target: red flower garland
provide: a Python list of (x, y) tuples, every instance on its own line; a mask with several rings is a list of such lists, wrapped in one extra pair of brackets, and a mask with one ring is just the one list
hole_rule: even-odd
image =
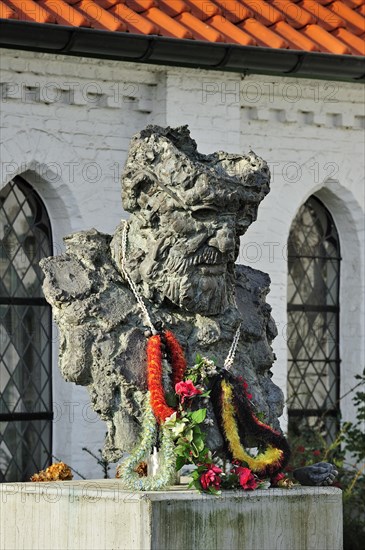
[[(162, 378), (163, 371), (162, 366), (161, 335), (157, 334), (148, 338), (147, 349), (147, 374), (148, 388), (150, 392), (150, 400), (152, 409), (157, 421), (161, 424), (176, 411), (166, 403)], [(171, 331), (166, 331), (164, 335), (167, 347), (170, 353), (172, 365), (173, 377), (173, 384), (179, 383), (183, 378), (186, 367), (186, 362), (182, 348)]]
[(184, 353), (179, 343), (171, 331), (166, 331), (164, 334), (167, 346), (170, 352), (173, 370), (173, 388), (175, 385), (183, 380), (187, 364), (185, 358)]

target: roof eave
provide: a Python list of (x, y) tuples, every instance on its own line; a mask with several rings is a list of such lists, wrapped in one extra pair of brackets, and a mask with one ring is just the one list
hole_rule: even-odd
[(276, 49), (181, 39), (170, 38), (152, 35), (144, 35), (48, 24), (42, 24), (12, 20), (0, 20), (0, 47), (45, 52), (49, 53), (156, 64), (178, 66), (211, 70), (221, 70), (249, 74), (262, 74), (360, 82), (365, 81), (365, 57), (358, 56)]

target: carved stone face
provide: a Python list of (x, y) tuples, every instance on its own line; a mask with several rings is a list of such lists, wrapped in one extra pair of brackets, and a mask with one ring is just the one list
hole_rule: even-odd
[[(138, 272), (146, 296), (159, 303), (166, 300), (188, 311), (214, 315), (221, 312), (232, 302), (233, 269), (238, 247), (238, 239), (236, 227), (236, 217), (234, 213), (221, 213), (212, 207), (201, 206), (193, 211), (176, 208), (159, 214), (159, 223), (144, 231), (140, 225), (138, 235), (133, 220), (129, 235), (131, 254), (128, 263), (134, 273)], [(136, 262), (132, 259), (136, 257), (132, 251), (138, 247), (141, 253), (141, 245), (144, 250)]]
[(269, 189), (269, 171), (265, 162), (252, 152), (246, 155), (230, 155), (221, 152), (206, 156), (197, 153), (195, 143), (184, 129), (171, 130), (170, 134), (158, 135), (161, 129), (153, 127), (150, 135), (142, 140), (138, 138), (138, 147), (132, 146), (127, 161), (123, 178), (123, 205), (131, 212), (129, 236), (129, 247), (126, 263), (131, 275), (146, 297), (158, 304), (168, 302), (190, 312), (208, 315), (214, 315), (224, 312), (226, 308), (234, 303), (234, 265), (239, 249), (239, 238), (256, 218), (258, 205)]

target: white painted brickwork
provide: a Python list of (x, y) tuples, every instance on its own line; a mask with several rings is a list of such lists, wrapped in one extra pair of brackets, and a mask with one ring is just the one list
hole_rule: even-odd
[[(8, 50), (1, 50), (1, 185), (5, 185), (15, 174), (22, 174), (37, 190), (46, 204), (52, 224), (55, 253), (62, 251), (62, 237), (70, 232), (93, 227), (106, 232), (112, 232), (123, 214), (120, 201), (120, 175), (131, 136), (149, 123), (168, 125), (188, 124), (201, 152), (206, 153), (219, 149), (235, 152), (247, 151), (250, 147), (269, 162), (272, 173), (272, 190), (261, 206), (258, 220), (242, 241), (240, 261), (270, 273), (273, 287), (269, 297), (279, 332), (274, 346), (278, 360), (274, 369), (276, 382), (284, 389), (286, 381), (286, 244), (291, 223), (299, 207), (311, 194), (316, 193), (331, 211), (339, 231), (343, 261), (341, 275), (341, 321), (342, 395), (353, 385), (353, 375), (361, 371), (364, 359), (364, 127), (363, 88), (354, 84), (264, 76), (245, 76), (229, 73), (154, 66)], [(94, 451), (101, 447), (105, 428), (90, 409), (87, 390), (62, 381), (57, 368), (57, 334), (54, 335), (54, 398), (58, 410), (54, 424), (54, 453), (89, 477), (101, 477), (93, 461), (81, 450), (84, 445)], [(343, 404), (343, 416), (351, 419), (352, 411), (350, 400)]]

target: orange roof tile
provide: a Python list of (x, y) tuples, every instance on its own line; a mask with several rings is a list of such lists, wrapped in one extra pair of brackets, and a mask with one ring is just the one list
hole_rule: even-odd
[(129, 8), (138, 13), (140, 13), (158, 5), (158, 3), (153, 0), (126, 0), (117, 3), (125, 3)]
[(336, 53), (342, 55), (350, 53), (346, 45), (331, 34), (322, 28), (317, 25), (308, 25), (304, 30), (303, 28), (303, 33), (317, 43), (322, 47), (322, 51)]
[(307, 25), (315, 22), (315, 20), (311, 14), (291, 0), (273, 0), (273, 4), (282, 14), (282, 18), (287, 22), (293, 27), (299, 29)]
[(32, 0), (7, 0), (6, 4), (16, 12), (18, 16), (18, 19), (22, 20), (31, 21), (39, 23), (55, 23), (55, 19), (53, 15), (44, 9), (39, 3)]
[(287, 48), (288, 46), (287, 42), (280, 36), (276, 34), (264, 25), (258, 21), (252, 18), (248, 18), (242, 23), (238, 25), (241, 29), (247, 32), (256, 40), (258, 44), (265, 47), (282, 48)]
[(78, 27), (85, 26), (87, 27), (91, 25), (86, 18), (79, 11), (75, 9), (68, 3), (62, 0), (57, 0), (57, 3), (53, 0), (39, 0), (39, 4), (43, 7), (54, 16), (57, 23), (61, 25), (77, 26)]
[(3, 3), (5, 2), (0, 1), (0, 18), (7, 19), (16, 19), (18, 18), (18, 14), (7, 5)]
[(365, 56), (365, 41), (357, 36), (355, 36), (351, 33), (345, 29), (339, 27), (333, 34), (344, 43), (348, 46), (351, 51), (356, 55), (361, 55)]
[[(108, 9), (118, 4), (123, 3), (118, 0), (97, 0), (98, 5), (103, 8), (106, 9)], [(68, 3), (72, 3), (74, 4), (78, 2), (80, 0), (70, 0), (72, 1)]]
[[(363, 0), (345, 0), (344, 3), (348, 5), (351, 8), (356, 8), (363, 5)], [(330, 3), (329, 1), (328, 3)]]
[(181, 0), (173, 0), (173, 3), (169, 0), (160, 0), (159, 2), (159, 6), (161, 10), (169, 16), (174, 17), (181, 14), (182, 12), (186, 12), (187, 10), (187, 6), (185, 2)]
[(331, 4), (330, 7), (333, 12), (336, 13), (346, 21), (348, 30), (354, 34), (359, 35), (365, 31), (365, 18), (358, 13), (354, 10), (349, 7), (343, 2), (337, 0)]
[(153, 8), (147, 10), (144, 14), (145, 17), (155, 23), (158, 27), (161, 35), (183, 39), (189, 38), (193, 38), (191, 32), (183, 25), (174, 19), (168, 16), (158, 8), (153, 7)]
[(282, 36), (288, 43), (291, 49), (298, 50), (298, 49), (306, 51), (319, 51), (319, 46), (312, 41), (304, 35), (292, 27), (288, 23), (281, 21), (270, 27), (274, 32)]
[(222, 35), (209, 25), (197, 18), (189, 12), (184, 12), (176, 17), (176, 20), (186, 26), (191, 32), (194, 38), (201, 40), (205, 40), (213, 42), (223, 42), (225, 41)]
[(133, 33), (150, 35), (151, 34), (158, 34), (158, 29), (153, 23), (149, 21), (140, 14), (134, 11), (126, 5), (118, 3), (110, 9), (110, 12), (120, 18), (125, 24), (129, 32)]
[(88, 27), (116, 32), (151, 35), (156, 34), (163, 36), (182, 39), (201, 40), (279, 49), (289, 49), (350, 55), (365, 55), (365, 0), (94, 0), (0, 0), (0, 18), (78, 27)]
[(310, 0), (303, 0), (298, 3), (298, 5), (307, 11), (312, 14), (315, 19), (316, 23), (318, 24), (326, 30), (332, 31), (340, 27), (344, 27), (345, 25), (344, 21), (339, 17), (331, 10), (321, 5), (318, 1)]
[(215, 4), (222, 9), (222, 15), (234, 24), (240, 22), (245, 19), (253, 16), (253, 13), (244, 5), (240, 1), (236, 0), (214, 0)]
[(100, 29), (114, 31), (125, 31), (127, 25), (108, 11), (101, 7), (96, 1), (88, 0), (82, 0), (73, 6), (76, 7), (93, 22), (93, 27)]
[(185, 0), (185, 4), (191, 9), (192, 14), (203, 21), (213, 16), (221, 13), (220, 9), (213, 1), (209, 0)]
[(255, 18), (259, 21), (265, 25), (270, 25), (277, 22), (282, 19), (281, 13), (276, 9), (272, 2), (269, 2), (261, 0), (245, 0), (241, 2), (253, 12)]
[(221, 32), (225, 37), (227, 42), (235, 43), (243, 45), (256, 45), (255, 39), (245, 32), (220, 15), (216, 15), (206, 21), (210, 25)]

